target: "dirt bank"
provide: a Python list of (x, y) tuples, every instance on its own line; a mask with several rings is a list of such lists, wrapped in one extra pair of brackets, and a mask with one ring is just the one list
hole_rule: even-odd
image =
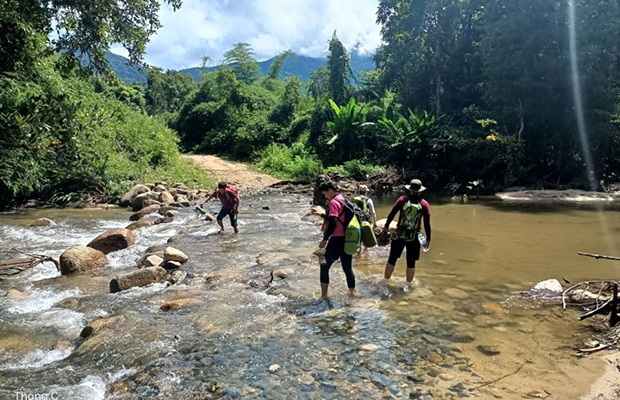
[(620, 352), (615, 352), (617, 353), (607, 354), (601, 358), (606, 361), (607, 366), (605, 372), (596, 382), (592, 387), (589, 394), (581, 398), (581, 400), (609, 400), (620, 399)]
[(212, 173), (217, 181), (225, 181), (232, 184), (242, 192), (253, 192), (262, 190), (281, 181), (269, 175), (252, 170), (246, 164), (224, 160), (218, 157), (210, 155), (185, 155), (184, 157), (192, 160), (202, 168)]

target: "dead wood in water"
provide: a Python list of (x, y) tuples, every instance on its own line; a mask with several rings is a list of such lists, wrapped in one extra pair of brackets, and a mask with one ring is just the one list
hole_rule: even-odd
[(17, 258), (5, 260), (0, 260), (0, 279), (13, 277), (24, 271), (35, 267), (46, 262), (53, 262), (59, 272), (60, 270), (60, 266), (58, 261), (51, 257), (43, 255), (33, 255), (14, 250), (17, 252), (27, 256), (28, 257)]
[(578, 252), (578, 255), (583, 256), (589, 257), (597, 259), (602, 259), (616, 261), (620, 261), (620, 257), (609, 256), (596, 254), (582, 252)]

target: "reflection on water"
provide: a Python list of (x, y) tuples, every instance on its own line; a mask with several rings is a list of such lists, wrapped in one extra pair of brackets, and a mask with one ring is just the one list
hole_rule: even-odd
[[(18, 281), (0, 282), (0, 290), (19, 289), (28, 297), (3, 299), (0, 305), (0, 398), (24, 387), (38, 393), (53, 388), (70, 399), (99, 398), (312, 398), (461, 398), (466, 396), (518, 398), (543, 386), (557, 398), (572, 399), (585, 392), (598, 371), (577, 367), (570, 350), (589, 332), (588, 325), (575, 323), (575, 316), (556, 307), (521, 299), (518, 294), (542, 279), (563, 278), (571, 281), (618, 276), (616, 264), (576, 257), (576, 251), (605, 252), (594, 211), (578, 207), (518, 205), (486, 201), (468, 204), (431, 202), (434, 233), (431, 252), (422, 255), (414, 288), (404, 286), (404, 262), (399, 261), (393, 280), (387, 284), (381, 279), (389, 248), (376, 248), (354, 259), (360, 295), (350, 300), (342, 271), (332, 268), (331, 302), (318, 301), (318, 266), (311, 254), (321, 237), (314, 220), (303, 220), (310, 199), (304, 196), (283, 195), (246, 199), (240, 214), (241, 235), (216, 235), (216, 226), (198, 220), (191, 210), (185, 210), (177, 221), (140, 230), (134, 247), (111, 255), (111, 269), (70, 278), (58, 277), (51, 265), (39, 266)], [(0, 253), (12, 248), (57, 256), (70, 245), (85, 244), (105, 229), (127, 225), (128, 211), (86, 211), (50, 210), (0, 215)], [(190, 277), (188, 283), (169, 287), (161, 284), (117, 294), (108, 293), (108, 282), (114, 275), (128, 271), (148, 246), (165, 243), (169, 236), (176, 236), (175, 245), (191, 257), (186, 269)], [(86, 340), (78, 339), (81, 328), (96, 317), (124, 315), (112, 327)], [(158, 309), (166, 301), (189, 298), (197, 300), (196, 306), (166, 313)], [(29, 222), (44, 215), (58, 221), (57, 227), (28, 229)], [(610, 226), (620, 226), (620, 211), (609, 208), (604, 215)], [(287, 270), (289, 277), (266, 284), (270, 270)], [(486, 383), (519, 370), (496, 385)], [(378, 206), (380, 217), (388, 214), (388, 204)]]

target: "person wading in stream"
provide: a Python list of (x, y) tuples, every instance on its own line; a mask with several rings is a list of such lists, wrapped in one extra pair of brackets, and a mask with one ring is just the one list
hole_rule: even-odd
[(210, 200), (216, 197), (221, 201), (222, 207), (217, 217), (217, 222), (221, 228), (220, 232), (224, 231), (223, 219), (228, 215), (230, 219), (230, 221), (235, 233), (239, 233), (237, 221), (238, 209), (240, 201), (238, 194), (234, 189), (225, 182), (220, 182), (218, 185), (218, 189), (206, 199), (201, 206), (201, 207)]
[(392, 241), (389, 258), (385, 270), (385, 279), (389, 280), (394, 272), (395, 264), (405, 248), (407, 249), (407, 267), (406, 278), (408, 283), (412, 283), (414, 279), (416, 263), (420, 256), (420, 243), (418, 237), (421, 227), (421, 221), (424, 220), (424, 229), (427, 237), (427, 241), (424, 245), (425, 249), (429, 247), (431, 239), (430, 206), (428, 202), (421, 197), (421, 193), (426, 189), (418, 179), (414, 179), (406, 186), (407, 194), (399, 198), (388, 216), (383, 232), (388, 232), (391, 223), (399, 211), (400, 213), (397, 230), (397, 238)]
[(320, 271), (321, 293), (323, 298), (327, 297), (329, 282), (329, 270), (334, 262), (340, 259), (350, 293), (353, 295), (355, 287), (355, 277), (352, 268), (352, 255), (345, 254), (345, 229), (347, 222), (352, 216), (347, 214), (348, 212), (345, 206), (345, 199), (333, 182), (329, 181), (323, 183), (319, 186), (319, 190), (329, 201), (329, 212), (327, 222), (327, 227), (324, 232), (323, 240), (318, 247), (322, 248), (326, 247), (325, 264), (320, 265)]

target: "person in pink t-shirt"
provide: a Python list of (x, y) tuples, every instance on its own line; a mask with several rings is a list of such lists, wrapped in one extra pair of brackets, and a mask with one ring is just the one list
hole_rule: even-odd
[(239, 233), (237, 216), (240, 200), (238, 194), (225, 182), (220, 182), (217, 189), (204, 201), (202, 205), (214, 198), (218, 198), (222, 204), (222, 208), (217, 217), (217, 222), (220, 227), (220, 232), (224, 231), (223, 219), (227, 216), (229, 216), (231, 224), (235, 233)]
[(352, 268), (352, 255), (346, 254), (344, 250), (345, 240), (345, 225), (348, 220), (346, 208), (344, 207), (345, 199), (343, 195), (339, 193), (337, 186), (330, 180), (319, 185), (319, 190), (329, 201), (329, 213), (327, 217), (327, 226), (324, 232), (323, 240), (318, 247), (322, 248), (326, 247), (325, 264), (320, 265), (320, 277), (322, 297), (326, 299), (329, 285), (329, 270), (334, 262), (340, 259), (350, 293), (353, 295), (355, 287), (355, 277)]
[(429, 203), (421, 197), (421, 193), (426, 189), (418, 179), (414, 179), (406, 187), (408, 194), (399, 198), (388, 216), (384, 229), (385, 233), (389, 231), (389, 227), (396, 214), (400, 212), (399, 220), (397, 229), (398, 237), (392, 241), (389, 258), (385, 268), (385, 272), (384, 276), (386, 280), (390, 279), (394, 271), (396, 262), (406, 247), (407, 254), (407, 267), (406, 278), (408, 283), (412, 282), (415, 274), (416, 262), (420, 256), (420, 244), (418, 237), (423, 222), (427, 240), (425, 248), (429, 247), (431, 240), (430, 207)]

